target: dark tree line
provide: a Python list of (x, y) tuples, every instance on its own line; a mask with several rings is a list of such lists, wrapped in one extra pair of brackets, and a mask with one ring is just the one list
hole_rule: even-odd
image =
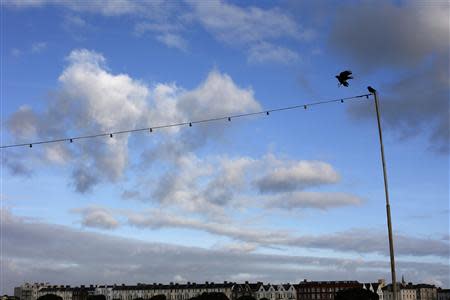
[(48, 294), (44, 295), (38, 298), (37, 300), (62, 300), (62, 297), (58, 296), (54, 294)]

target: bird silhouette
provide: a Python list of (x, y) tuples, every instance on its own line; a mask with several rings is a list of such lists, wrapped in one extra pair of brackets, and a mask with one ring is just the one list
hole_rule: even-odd
[(349, 85), (347, 81), (350, 79), (353, 79), (352, 74), (353, 73), (349, 70), (346, 70), (340, 73), (341, 74), (334, 76), (338, 79), (339, 83), (338, 86), (344, 85), (342, 86), (348, 87)]

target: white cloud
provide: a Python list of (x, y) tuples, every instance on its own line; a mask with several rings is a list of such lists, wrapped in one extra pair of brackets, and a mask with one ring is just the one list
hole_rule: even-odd
[(14, 6), (18, 8), (36, 7), (40, 7), (48, 5), (56, 5), (63, 6), (70, 9), (75, 11), (79, 11), (92, 12), (99, 13), (106, 16), (117, 16), (129, 14), (134, 13), (138, 13), (140, 8), (144, 5), (134, 2), (136, 1), (124, 0), (105, 1), (97, 0), (92, 0), (88, 2), (71, 1), (49, 0), (8, 0), (6, 4)]
[[(386, 233), (378, 229), (366, 228), (352, 229), (333, 233), (313, 235), (297, 235), (290, 231), (273, 230), (258, 224), (250, 226), (237, 222), (225, 222), (209, 221), (197, 218), (190, 218), (180, 214), (171, 213), (166, 210), (150, 210), (142, 212), (125, 212), (121, 214), (127, 219), (126, 224), (144, 229), (158, 230), (166, 228), (189, 229), (208, 233), (218, 237), (231, 239), (233, 243), (228, 242), (219, 247), (225, 240), (221, 239), (215, 248), (225, 249), (235, 252), (250, 252), (260, 248), (285, 247), (305, 249), (321, 249), (334, 251), (338, 253), (376, 254), (384, 256), (389, 256)], [(449, 257), (449, 243), (440, 239), (421, 237), (396, 233), (394, 237), (396, 246), (396, 255), (401, 256), (414, 256), (421, 257), (432, 256), (445, 259)], [(82, 212), (98, 211), (94, 209), (78, 209)], [(99, 227), (96, 222), (85, 226)]]
[(305, 41), (311, 39), (314, 35), (312, 31), (301, 28), (293, 18), (286, 13), (277, 8), (269, 9), (263, 9), (256, 7), (242, 7), (218, 0), (206, 2), (202, 3), (195, 1), (188, 1), (191, 5), (193, 9), (191, 18), (197, 21), (218, 40), (233, 46), (249, 48), (248, 55), (248, 60), (253, 63), (274, 62), (283, 63), (294, 62), (298, 60), (299, 56), (295, 51), (279, 45), (275, 45), (275, 41), (279, 41), (283, 39), (289, 39), (297, 41)]
[(241, 7), (218, 0), (214, 0), (207, 3), (203, 3), (195, 1), (188, 1), (192, 6), (194, 10), (194, 14), (198, 21), (218, 39), (230, 44), (239, 43), (247, 44), (275, 38), (288, 37), (296, 39), (305, 39), (304, 31), (297, 25), (294, 19), (278, 9), (269, 9), (265, 10), (257, 7)]
[(181, 275), (178, 274), (174, 276), (174, 281), (177, 282), (182, 283), (186, 283), (188, 280)]
[(38, 123), (39, 121), (38, 117), (35, 114), (30, 106), (26, 105), (21, 105), (18, 110), (13, 113), (10, 117), (7, 122), (7, 127), (11, 134), (20, 140), (29, 139), (36, 136), (39, 125)]
[(170, 48), (176, 48), (183, 51), (186, 51), (188, 47), (188, 41), (182, 36), (182, 32), (185, 32), (185, 29), (181, 22), (176, 21), (168, 22), (167, 20), (161, 21), (156, 20), (152, 22), (147, 21), (135, 24), (135, 33), (139, 36), (146, 34), (148, 32), (154, 35), (156, 39)]
[(259, 43), (251, 46), (248, 52), (248, 61), (252, 63), (258, 63), (269, 62), (282, 63), (286, 64), (298, 61), (300, 57), (298, 53), (290, 49), (280, 46), (278, 46), (265, 42)]
[(45, 42), (37, 42), (32, 44), (31, 52), (34, 53), (40, 53), (44, 51), (47, 47), (47, 43)]
[(158, 40), (170, 48), (176, 48), (182, 50), (186, 50), (187, 48), (187, 42), (184, 38), (177, 34), (171, 33), (167, 33), (163, 34), (157, 35), (156, 39)]
[[(225, 217), (228, 209), (248, 208), (256, 205), (264, 208), (273, 207), (289, 210), (294, 208), (305, 209), (319, 209), (324, 210), (338, 207), (359, 205), (362, 201), (357, 195), (335, 192), (331, 193), (323, 192), (298, 192), (298, 190), (310, 189), (320, 185), (326, 186), (337, 183), (340, 177), (338, 173), (332, 166), (325, 162), (284, 159), (279, 158), (271, 153), (260, 158), (240, 157), (212, 156), (201, 158), (181, 147), (167, 147), (163, 145), (159, 150), (146, 153), (145, 157), (167, 161), (171, 168), (166, 172), (150, 178), (135, 189), (127, 190), (125, 195), (127, 199), (135, 197), (142, 200), (154, 202), (167, 206), (174, 206), (192, 212), (200, 212), (215, 218)], [(150, 197), (143, 197), (144, 193), (148, 195), (151, 190)]]
[[(171, 84), (158, 83), (151, 87), (125, 74), (114, 74), (106, 67), (106, 59), (99, 53), (83, 49), (72, 51), (67, 59), (68, 64), (59, 77), (60, 87), (56, 99), (48, 102), (47, 109), (42, 113), (37, 113), (27, 106), (23, 106), (8, 119), (7, 123), (9, 131), (16, 140), (21, 141), (42, 138), (58, 138), (75, 134), (90, 134), (94, 132), (104, 132), (153, 126), (217, 116), (247, 112), (260, 109), (260, 105), (255, 99), (252, 90), (238, 87), (228, 75), (213, 70), (198, 87), (190, 91)], [(104, 181), (116, 182), (121, 179), (129, 164), (128, 142), (130, 138), (126, 133), (110, 139), (99, 139), (86, 143), (76, 141), (72, 144), (65, 144), (57, 148), (47, 146), (47, 152), (43, 159), (53, 162), (71, 162), (75, 156), (83, 158), (73, 170), (73, 184), (79, 192), (89, 191), (97, 183)], [(174, 141), (187, 153), (200, 146), (207, 140), (220, 137), (226, 127), (223, 125), (212, 129), (197, 127), (171, 141), (170, 135), (177, 134), (179, 129), (166, 130), (158, 137), (162, 144)], [(157, 147), (153, 149), (161, 154), (164, 147)], [(164, 154), (173, 159), (169, 152)], [(184, 139), (186, 143), (178, 142)], [(152, 160), (158, 159), (156, 155)]]
[(72, 212), (81, 214), (82, 218), (81, 224), (84, 226), (89, 227), (105, 229), (114, 229), (119, 226), (119, 222), (114, 216), (111, 211), (103, 207), (92, 206), (90, 207), (74, 209), (73, 208)]
[(44, 146), (45, 148), (45, 160), (51, 163), (63, 165), (70, 161), (71, 159), (72, 154), (70, 150), (62, 144), (59, 143), (55, 144), (49, 144)]
[(151, 212), (139, 213), (128, 213), (128, 224), (134, 226), (145, 228), (159, 229), (162, 228), (180, 228), (204, 231), (215, 235), (227, 237), (240, 241), (263, 244), (263, 246), (270, 246), (284, 243), (286, 234), (285, 232), (278, 232), (266, 231), (258, 229), (247, 228), (243, 230), (242, 226), (235, 226), (231, 224), (227, 224), (214, 222), (207, 222), (196, 219), (183, 217), (179, 215), (172, 215), (166, 212), (155, 211)]
[(268, 159), (272, 163), (273, 168), (260, 178), (256, 180), (255, 184), (262, 193), (269, 192), (290, 191), (318, 185), (332, 184), (338, 182), (340, 178), (339, 174), (334, 169), (330, 164), (318, 161), (280, 161), (273, 157)]
[(66, 15), (64, 18), (63, 25), (66, 30), (82, 29), (90, 26), (88, 24), (83, 18), (79, 17), (81, 16), (76, 15)]
[[(313, 30), (304, 28), (287, 12), (277, 8), (266, 9), (253, 6), (239, 6), (219, 0), (205, 2), (193, 1), (180, 2), (162, 1), (143, 1), (139, 2), (127, 0), (109, 1), (102, 1), (96, 0), (81, 4), (77, 1), (38, 0), (34, 1), (24, 1), (12, 0), (7, 3), (17, 8), (38, 7), (48, 5), (60, 5), (78, 14), (83, 13), (93, 13), (108, 17), (133, 16), (136, 21), (134, 28), (135, 33), (139, 35), (150, 33), (153, 38), (167, 46), (185, 51), (188, 47), (188, 40), (187, 35), (193, 26), (199, 24), (216, 39), (231, 46), (240, 48), (248, 52), (248, 62), (255, 63), (273, 62), (282, 63), (295, 62), (299, 60), (299, 54), (295, 51), (279, 44), (287, 39), (296, 42), (306, 42), (312, 39), (315, 34)], [(85, 21), (79, 17), (68, 17), (64, 24), (65, 28), (84, 27)]]
[(13, 57), (17, 57), (21, 56), (22, 52), (20, 49), (16, 48), (12, 48), (11, 50), (11, 54)]
[(330, 192), (294, 192), (290, 193), (285, 193), (266, 197), (266, 202), (269, 207), (283, 208), (288, 210), (295, 209), (313, 208), (325, 210), (338, 207), (360, 205), (362, 202), (361, 198), (351, 194)]

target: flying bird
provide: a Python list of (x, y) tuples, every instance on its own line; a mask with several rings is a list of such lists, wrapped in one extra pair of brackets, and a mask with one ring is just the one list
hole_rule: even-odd
[(349, 85), (347, 81), (350, 79), (353, 79), (352, 74), (353, 73), (349, 70), (346, 70), (340, 73), (341, 74), (334, 76), (338, 79), (339, 83), (338, 86), (344, 85), (342, 86), (348, 87), (348, 85)]

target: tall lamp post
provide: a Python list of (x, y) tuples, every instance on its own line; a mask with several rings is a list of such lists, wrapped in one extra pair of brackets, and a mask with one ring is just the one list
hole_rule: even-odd
[(387, 222), (389, 243), (390, 257), (391, 270), (393, 293), (393, 300), (397, 300), (397, 288), (395, 268), (394, 248), (393, 241), (392, 228), (390, 207), (387, 176), (383, 142), (382, 132), (381, 125), (379, 108), (379, 104), (376, 90), (369, 86), (368, 88), (369, 92), (373, 94), (374, 96), (377, 121), (379, 135), (380, 147), (382, 163), (384, 182), (386, 205)]

